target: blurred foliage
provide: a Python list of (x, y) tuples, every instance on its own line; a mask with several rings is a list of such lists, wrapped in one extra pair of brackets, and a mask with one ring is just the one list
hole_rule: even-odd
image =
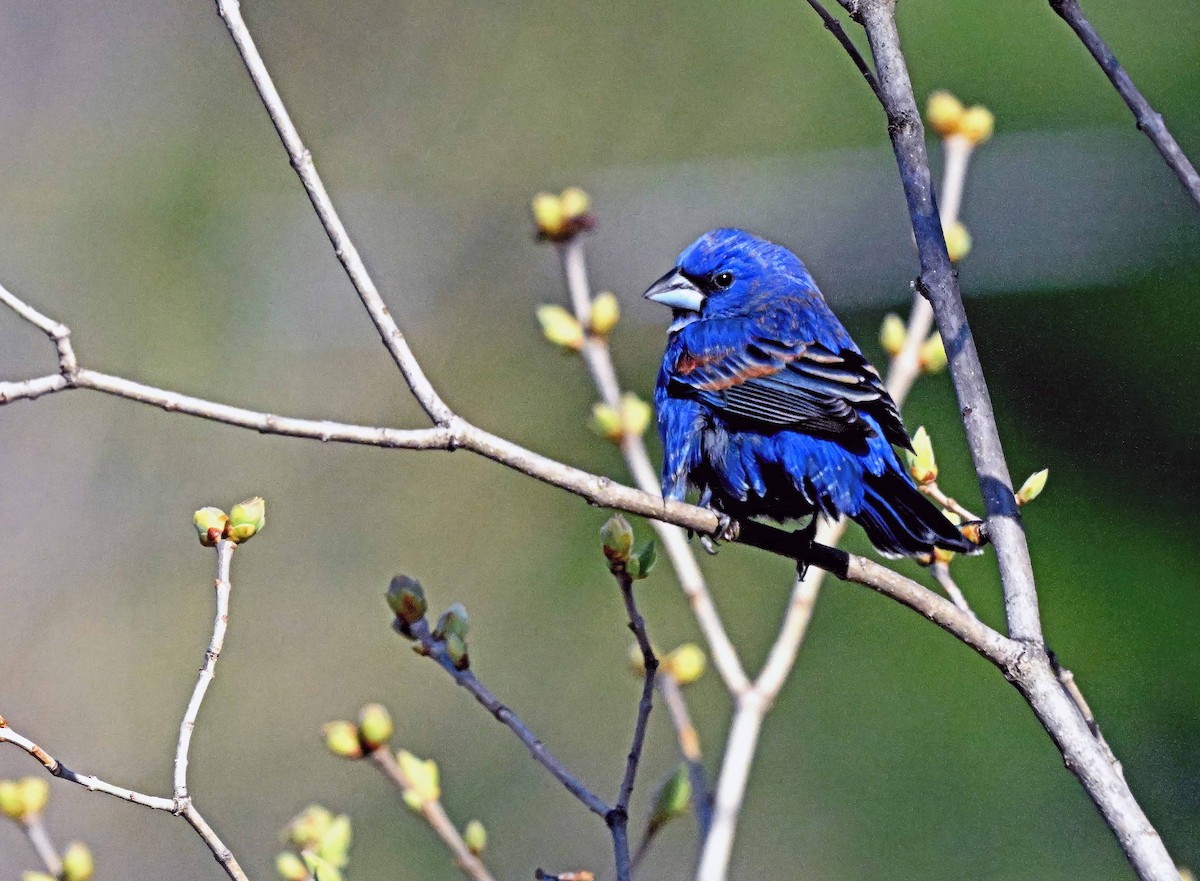
[[(144, 790), (165, 790), (176, 728), (211, 621), (211, 559), (188, 527), (190, 512), (214, 499), (271, 498), (272, 528), (235, 560), (231, 635), (194, 741), (193, 789), (248, 871), (267, 877), (286, 821), (312, 800), (355, 818), (353, 879), (458, 877), (441, 846), (371, 769), (335, 761), (321, 743), (320, 724), (376, 699), (394, 709), (395, 745), (438, 760), (447, 810), (488, 825), (488, 861), (499, 877), (530, 877), (536, 865), (608, 866), (606, 831), (528, 760), (519, 745), (393, 634), (381, 592), (395, 570), (418, 574), (437, 609), (461, 600), (472, 610), (472, 667), (602, 795), (615, 788), (632, 723), (638, 685), (623, 671), (628, 641), (620, 600), (593, 548), (604, 512), (466, 454), (384, 452), (266, 438), (80, 392), (0, 409), (0, 598), (0, 710), (71, 765)], [(562, 299), (553, 253), (533, 243), (526, 214), (532, 193), (633, 166), (658, 167), (883, 143), (880, 116), (857, 74), (803, 3), (429, 4), (256, 0), (246, 15), (328, 183), (427, 369), (454, 406), (489, 429), (586, 468), (623, 476), (619, 454), (586, 426), (594, 395), (581, 364), (541, 340), (532, 306)], [(214, 398), (284, 412), (394, 424), (421, 423), (338, 268), (209, 3), (140, 0), (125, 4), (0, 4), (13, 44), (0, 60), (6, 282), (73, 328), (84, 364)], [(1194, 637), (1198, 394), (1187, 367), (1200, 319), (1200, 286), (1186, 236), (1163, 242), (1160, 269), (1107, 287), (972, 297), (969, 307), (1017, 479), (1048, 465), (1053, 481), (1026, 515), (1051, 645), (1074, 670), (1135, 790), (1180, 862), (1200, 863), (1200, 654)], [(767, 725), (736, 852), (737, 877), (1066, 879), (1129, 877), (1118, 848), (1019, 697), (980, 659), (909, 612), (860, 588), (833, 583), (823, 593), (799, 667)], [(1046, 5), (904, 0), (900, 16), (918, 95), (943, 86), (995, 110), (999, 134), (1132, 126), (1111, 87)], [(210, 879), (217, 869), (185, 824), (54, 782), (47, 820), (56, 837), (92, 842), (102, 877)], [(1141, 5), (1091, 0), (1087, 10), (1187, 147), (1200, 142), (1200, 20), (1194, 3)], [(745, 548), (702, 561), (746, 661), (762, 659), (787, 598), (788, 565)], [(921, 379), (905, 414), (937, 437), (941, 486), (971, 505), (977, 498), (947, 377)], [(628, 311), (612, 341), (626, 387), (646, 397), (661, 353), (662, 323), (640, 324)], [(639, 589), (653, 640), (666, 647), (697, 638), (686, 605), (662, 565)], [(619, 270), (650, 282), (709, 218), (681, 211), (653, 263), (595, 262), (597, 290)], [(711, 769), (716, 769), (729, 708), (712, 674), (688, 689)], [(0, 314), (0, 370), (10, 377), (51, 362), (44, 341)], [(1002, 620), (998, 585), (988, 556), (954, 563), (959, 583), (983, 617)], [(665, 829), (645, 872), (687, 878), (693, 832), (681, 821)], [(907, 293), (897, 289), (846, 320), (864, 346)], [(654, 714), (645, 780), (670, 770), (678, 758), (663, 716)], [(17, 829), (0, 827), (0, 871), (13, 876), (30, 861)], [(634, 246), (599, 202), (596, 240), (617, 255)], [(28, 758), (0, 750), (0, 777), (28, 773)], [(965, 217), (1005, 193), (970, 190)]]

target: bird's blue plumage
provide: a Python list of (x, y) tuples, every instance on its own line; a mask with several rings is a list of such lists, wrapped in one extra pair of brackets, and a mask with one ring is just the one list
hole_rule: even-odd
[(818, 513), (832, 518), (845, 515), (860, 523), (881, 553), (924, 557), (936, 547), (965, 551), (975, 549), (912, 482), (892, 446), (910, 447), (909, 437), (882, 382), (829, 307), (802, 262), (786, 248), (736, 229), (718, 229), (705, 234), (679, 256), (676, 267), (647, 291), (646, 296), (672, 307), (674, 318), (654, 395), (659, 428), (664, 447), (663, 487), (666, 498), (683, 499), (690, 484), (700, 490), (705, 501), (734, 517), (767, 516), (782, 520)]

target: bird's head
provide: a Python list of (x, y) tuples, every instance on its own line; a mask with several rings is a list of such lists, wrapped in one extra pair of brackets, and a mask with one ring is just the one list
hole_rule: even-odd
[(812, 281), (800, 260), (786, 248), (738, 229), (720, 228), (704, 234), (681, 253), (674, 268), (654, 283), (644, 294), (645, 298), (672, 308), (676, 320), (673, 327), (678, 328), (698, 318), (731, 317), (750, 314), (762, 296), (769, 292), (771, 285), (789, 278), (809, 287)]

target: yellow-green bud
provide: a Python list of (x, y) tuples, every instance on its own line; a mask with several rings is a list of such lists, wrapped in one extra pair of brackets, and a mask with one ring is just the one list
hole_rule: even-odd
[(275, 861), (275, 869), (284, 881), (306, 881), (309, 877), (308, 870), (301, 858), (294, 853), (286, 851), (278, 854)]
[(394, 728), (391, 716), (386, 707), (378, 703), (372, 703), (364, 706), (360, 711), (358, 734), (363, 744), (369, 749), (375, 749), (387, 743), (393, 734)]
[(976, 105), (967, 109), (964, 113), (958, 127), (958, 132), (964, 136), (971, 144), (976, 146), (985, 142), (992, 136), (994, 129), (994, 116), (988, 109), (982, 106)]
[(537, 307), (536, 316), (541, 326), (544, 337), (555, 345), (575, 351), (581, 350), (584, 344), (585, 338), (583, 327), (577, 319), (561, 305), (548, 304)]
[(1043, 469), (1030, 475), (1025, 481), (1016, 494), (1016, 500), (1019, 506), (1026, 504), (1037, 498), (1045, 488), (1048, 477), (1048, 469)]
[(18, 820), (24, 816), (24, 803), (19, 784), (12, 780), (2, 780), (0, 784), (0, 812), (11, 819)]
[(597, 402), (592, 409), (591, 427), (596, 433), (615, 443), (620, 443), (624, 434), (621, 415), (617, 409), (602, 402)]
[(38, 871), (24, 871), (21, 876), (22, 881), (58, 881), (55, 877), (46, 873)]
[(441, 614), (433, 631), (434, 639), (442, 639), (450, 635), (455, 635), (465, 639), (469, 628), (469, 621), (467, 611), (462, 603), (454, 603)]
[(639, 644), (636, 641), (631, 644), (627, 654), (627, 661), (630, 671), (639, 677), (644, 677), (646, 670), (645, 663), (645, 659)]
[(440, 786), (438, 765), (432, 760), (421, 760), (407, 750), (400, 750), (397, 755), (397, 761), (411, 788), (405, 793), (405, 800), (409, 807), (418, 811), (425, 802), (437, 801), (440, 797)]
[(911, 476), (920, 485), (929, 484), (936, 480), (938, 472), (930, 437), (924, 427), (920, 426), (912, 437), (912, 452), (905, 451), (905, 455)]
[(344, 814), (336, 816), (317, 845), (316, 852), (318, 857), (339, 869), (345, 867), (348, 861), (348, 853), (352, 838), (352, 830), (350, 818)]
[(960, 100), (950, 92), (943, 90), (939, 90), (932, 93), (928, 100), (926, 108), (926, 119), (930, 127), (938, 134), (944, 138), (958, 132), (965, 112), (964, 106)]
[(89, 848), (81, 842), (73, 842), (66, 849), (62, 858), (62, 881), (90, 881), (94, 873), (95, 866), (93, 856)]
[(406, 575), (398, 575), (392, 578), (385, 596), (389, 606), (397, 618), (406, 625), (410, 625), (423, 618), (427, 611), (427, 603), (423, 589), (417, 580)]
[(561, 209), (567, 220), (574, 220), (581, 217), (589, 212), (591, 205), (590, 197), (581, 187), (573, 186), (562, 191), (559, 197)]
[(196, 511), (194, 515), (194, 525), (198, 534), (201, 544), (207, 547), (213, 547), (222, 537), (229, 518), (223, 511), (215, 507), (205, 507)]
[(940, 332), (934, 332), (922, 345), (919, 350), (918, 361), (921, 370), (929, 374), (933, 374), (939, 372), (947, 366), (947, 357), (943, 341)]
[(537, 193), (532, 202), (531, 207), (536, 226), (541, 234), (549, 238), (555, 238), (561, 236), (566, 231), (567, 219), (560, 197), (548, 192)]
[(943, 232), (950, 260), (955, 263), (959, 262), (969, 254), (972, 246), (972, 239), (966, 225), (957, 220), (943, 226)]
[(627, 571), (632, 578), (636, 580), (645, 579), (649, 575), (657, 561), (657, 552), (655, 539), (650, 539), (634, 551), (626, 565)]
[(464, 829), (462, 834), (464, 842), (470, 852), (476, 856), (480, 856), (484, 852), (487, 842), (487, 835), (486, 828), (479, 820), (473, 819), (467, 825)]
[(626, 519), (620, 514), (614, 514), (604, 524), (600, 533), (604, 555), (612, 563), (628, 561), (633, 544), (634, 536), (632, 527)]
[(18, 783), (24, 816), (39, 814), (43, 812), (48, 802), (49, 794), (49, 784), (44, 778), (29, 776), (21, 779)]
[(470, 665), (467, 642), (459, 633), (448, 633), (444, 638), (444, 646), (447, 655), (457, 670), (467, 670)]
[(300, 849), (311, 848), (317, 845), (333, 821), (334, 816), (329, 810), (319, 805), (314, 804), (307, 807), (291, 821), (285, 831), (285, 839)]
[(325, 745), (333, 753), (344, 758), (361, 758), (363, 754), (363, 749), (359, 739), (358, 728), (351, 722), (342, 720), (327, 723), (322, 729)]
[(932, 553), (933, 562), (947, 564), (953, 560), (956, 555), (954, 551), (947, 550), (940, 547), (935, 546)]
[(905, 323), (896, 313), (889, 313), (883, 321), (880, 332), (880, 343), (885, 352), (892, 357), (897, 356), (903, 347), (907, 334)]
[(302, 857), (314, 881), (344, 881), (344, 877), (339, 869), (327, 861), (322, 859), (314, 853), (305, 852)]
[(592, 333), (602, 336), (609, 334), (616, 326), (620, 317), (620, 308), (618, 298), (611, 292), (603, 292), (596, 296), (591, 305), (589, 320), (589, 327)]
[(698, 680), (705, 672), (707, 660), (705, 653), (696, 643), (685, 643), (670, 652), (663, 661), (661, 669), (676, 680), (680, 686), (685, 686), (691, 684)]
[(633, 393), (622, 394), (620, 410), (622, 428), (625, 434), (634, 437), (640, 437), (646, 430), (649, 425), (653, 415), (652, 407)]
[(239, 543), (247, 541), (259, 532), (265, 526), (265, 501), (260, 497), (255, 497), (239, 503), (232, 508), (229, 515), (229, 538), (233, 541)]
[(650, 827), (657, 828), (670, 820), (687, 812), (691, 796), (691, 786), (687, 765), (681, 762), (672, 772), (661, 781), (655, 792), (653, 806), (648, 823)]

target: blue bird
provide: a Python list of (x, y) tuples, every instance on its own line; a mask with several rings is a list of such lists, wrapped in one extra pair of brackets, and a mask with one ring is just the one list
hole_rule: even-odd
[(786, 248), (737, 229), (716, 229), (703, 235), (679, 255), (676, 266), (646, 290), (644, 297), (674, 310), (666, 348), (654, 395), (659, 429), (664, 446), (663, 493), (666, 499), (683, 500), (690, 484), (701, 492), (700, 502), (734, 519), (764, 515), (775, 520), (848, 516), (863, 527), (875, 548), (885, 556), (928, 558), (935, 547), (962, 552), (979, 550), (915, 486), (892, 447), (912, 448), (910, 438), (880, 377), (832, 312), (803, 263)]

